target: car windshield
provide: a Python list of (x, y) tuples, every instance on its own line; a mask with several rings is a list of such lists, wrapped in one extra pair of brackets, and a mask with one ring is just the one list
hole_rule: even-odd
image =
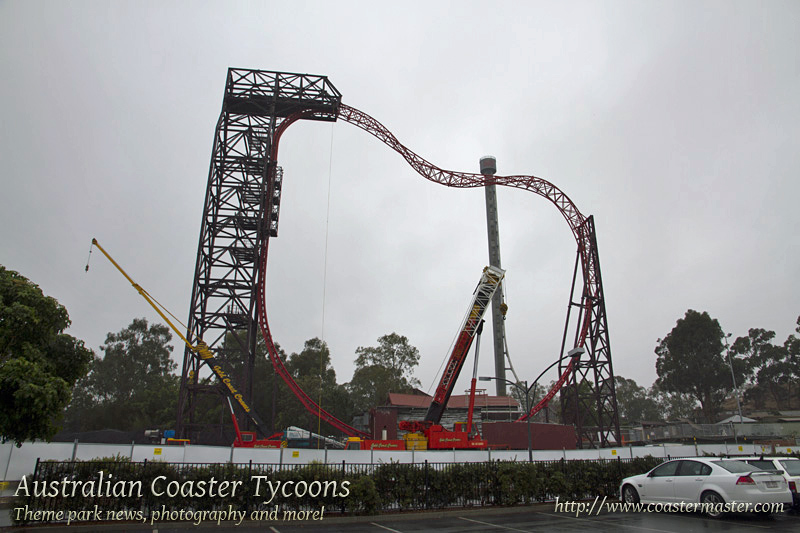
[(713, 461), (712, 463), (723, 468), (728, 471), (732, 473), (746, 473), (758, 470), (762, 470), (759, 468), (741, 461), (731, 460), (729, 461)]
[(789, 475), (794, 476), (800, 476), (800, 460), (781, 460), (780, 463), (784, 469)]

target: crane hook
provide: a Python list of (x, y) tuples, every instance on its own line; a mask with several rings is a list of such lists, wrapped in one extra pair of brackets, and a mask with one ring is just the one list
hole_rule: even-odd
[(91, 257), (92, 252), (96, 241), (94, 238), (90, 247), (90, 248), (85, 268), (85, 272), (89, 272), (89, 264)]

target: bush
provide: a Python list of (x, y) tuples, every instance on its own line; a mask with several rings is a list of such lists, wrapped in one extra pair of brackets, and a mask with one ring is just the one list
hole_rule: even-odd
[[(102, 512), (126, 510), (143, 511), (146, 515), (163, 506), (168, 510), (222, 510), (232, 506), (239, 511), (268, 510), (277, 505), (286, 510), (317, 510), (324, 506), (332, 511), (339, 510), (362, 514), (373, 514), (379, 511), (522, 504), (566, 499), (577, 500), (600, 496), (615, 497), (622, 478), (646, 472), (664, 460), (648, 457), (629, 460), (526, 462), (507, 462), (497, 461), (485, 463), (351, 465), (351, 472), (346, 466), (315, 463), (304, 465), (236, 465), (232, 464), (188, 465), (157, 462), (132, 463), (120, 456), (88, 461), (60, 462), (40, 461), (35, 476), (27, 476), (29, 487), (36, 481), (48, 483), (65, 479), (84, 482), (98, 479), (98, 472), (102, 472), (106, 479), (141, 482), (143, 496), (81, 498), (35, 495), (17, 497), (13, 506), (44, 510), (78, 510), (100, 506)], [(195, 482), (211, 480), (241, 482), (235, 494), (222, 497), (154, 496), (150, 490), (151, 484), (159, 475), (164, 477), (159, 486), (163, 490), (170, 481)], [(264, 475), (272, 482), (293, 482), (295, 486), (288, 497), (277, 496), (267, 504), (263, 503), (270, 497), (262, 482), (260, 497), (255, 495), (255, 475)], [(349, 496), (340, 495), (345, 482), (349, 482)], [(294, 490), (304, 485), (306, 489)]]

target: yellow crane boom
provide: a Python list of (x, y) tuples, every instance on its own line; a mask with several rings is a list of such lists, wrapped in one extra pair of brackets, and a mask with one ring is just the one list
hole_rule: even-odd
[(213, 354), (205, 342), (200, 339), (195, 346), (190, 341), (165, 314), (163, 306), (159, 303), (144, 289), (131, 278), (125, 271), (99, 243), (96, 239), (92, 239), (92, 246), (96, 246), (103, 254), (149, 304), (189, 348), (198, 355), (201, 360), (208, 365), (211, 370), (224, 386), (225, 391), (229, 397), (236, 401), (246, 414), (252, 420), (259, 431), (265, 436), (269, 434), (262, 420), (246, 401), (241, 393), (236, 387), (230, 376), (215, 359)]

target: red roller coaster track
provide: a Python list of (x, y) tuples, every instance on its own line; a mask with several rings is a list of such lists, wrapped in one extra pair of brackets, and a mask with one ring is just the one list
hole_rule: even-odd
[[(575, 346), (584, 346), (593, 321), (592, 302), (602, 299), (602, 288), (596, 251), (592, 233), (587, 224), (587, 218), (583, 216), (573, 202), (555, 185), (538, 177), (522, 175), (489, 177), (479, 174), (449, 171), (435, 166), (407, 148), (386, 128), (374, 118), (354, 108), (341, 104), (339, 108), (338, 119), (348, 122), (366, 131), (400, 154), (416, 172), (428, 180), (450, 187), (464, 188), (481, 187), (491, 183), (530, 191), (551, 201), (565, 218), (576, 240), (583, 270), (584, 288), (581, 306), (581, 323)], [(309, 411), (350, 436), (366, 435), (327, 412), (303, 391), (285, 367), (276, 349), (270, 333), (266, 310), (266, 268), (269, 238), (261, 253), (261, 263), (259, 285), (259, 323), (275, 370)], [(275, 172), (279, 143), (282, 133), (295, 121), (313, 116), (316, 111), (304, 110), (289, 116), (276, 129), (273, 139), (271, 160), (273, 165), (269, 172)], [(574, 369), (574, 361), (570, 360), (555, 385), (542, 400), (527, 413), (521, 420), (533, 415), (546, 406), (564, 384)]]

